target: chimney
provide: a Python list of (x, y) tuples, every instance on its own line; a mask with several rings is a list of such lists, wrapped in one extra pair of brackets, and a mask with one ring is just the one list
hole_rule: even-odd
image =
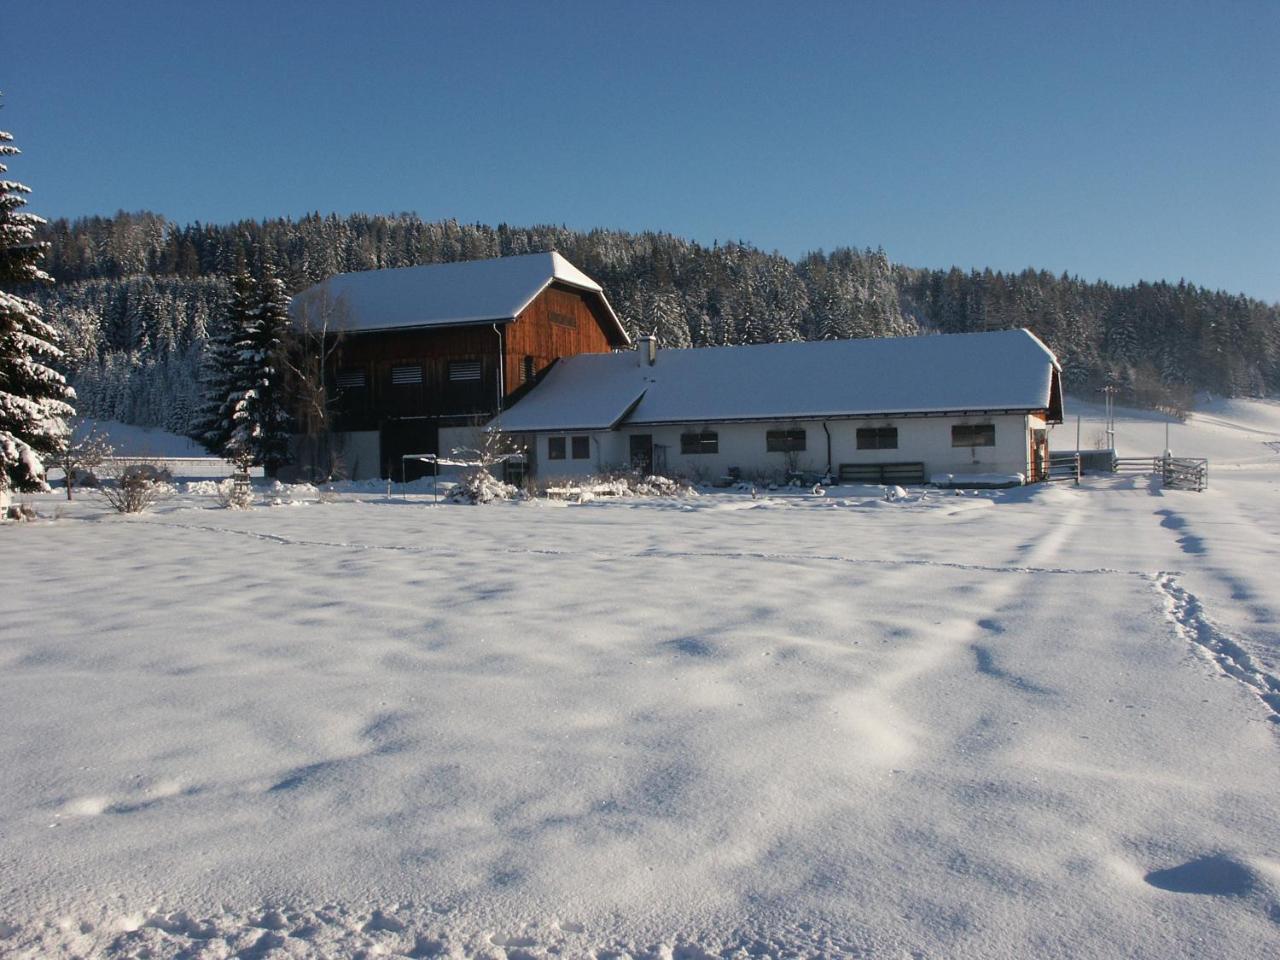
[(644, 335), (637, 338), (637, 350), (639, 354), (641, 366), (647, 365), (652, 366), (656, 363), (656, 358), (658, 347), (658, 340), (656, 335)]

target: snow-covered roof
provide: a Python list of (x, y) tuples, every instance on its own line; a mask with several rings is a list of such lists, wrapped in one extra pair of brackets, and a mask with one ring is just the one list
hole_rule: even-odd
[(298, 295), (294, 300), (296, 309), (312, 299), (326, 295), (342, 306), (336, 313), (336, 327), (349, 332), (366, 332), (390, 329), (454, 325), (512, 320), (553, 281), (596, 294), (624, 343), (628, 338), (599, 285), (555, 251), (525, 255), (338, 274)]
[(1009, 330), (983, 333), (792, 343), (658, 351), (655, 365), (649, 366), (638, 351), (578, 355), (560, 360), (536, 387), (501, 417), (501, 428), (508, 431), (603, 429), (611, 426), (727, 420), (780, 420), (868, 415), (994, 410), (1041, 410), (1050, 408), (1054, 374), (1061, 370), (1053, 353), (1028, 330)]

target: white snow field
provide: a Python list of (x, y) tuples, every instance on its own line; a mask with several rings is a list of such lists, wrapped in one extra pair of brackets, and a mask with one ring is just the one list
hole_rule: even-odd
[[(1213, 459), (1207, 493), (1164, 491), (1144, 478), (884, 499), (865, 489), (762, 496), (723, 492), (685, 499), (433, 506), (429, 495), (350, 490), (329, 504), (302, 488), (274, 496), (281, 505), (234, 513), (191, 491), (136, 519), (109, 515), (95, 499), (33, 498), (46, 520), (0, 527), (4, 585), (0, 648), (0, 956), (169, 958), (420, 957), (546, 958), (1033, 957), (1280, 957), (1280, 453), (1280, 404), (1233, 401), (1170, 431), (1175, 453)], [(1123, 453), (1158, 454), (1165, 436), (1159, 418), (1124, 413), (1118, 431)], [(1074, 445), (1072, 422), (1055, 431), (1054, 446)]]

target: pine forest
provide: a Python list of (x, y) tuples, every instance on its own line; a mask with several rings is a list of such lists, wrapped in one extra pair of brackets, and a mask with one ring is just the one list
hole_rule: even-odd
[(656, 333), (666, 348), (795, 340), (962, 332), (1027, 326), (1059, 354), (1069, 393), (1086, 397), (1107, 383), (1118, 386), (1124, 402), (1183, 411), (1198, 391), (1239, 397), (1280, 393), (1280, 306), (1234, 294), (1168, 281), (1121, 286), (1029, 269), (1018, 273), (921, 269), (891, 263), (882, 250), (850, 249), (811, 253), (797, 261), (736, 241), (705, 246), (667, 234), (429, 222), (412, 215), (318, 215), (225, 225), (177, 225), (156, 214), (121, 214), (44, 224), (40, 235), (49, 245), (44, 267), (57, 283), (29, 291), (65, 337), (67, 374), (76, 391), (80, 416), (162, 427), (187, 436), (200, 430), (202, 360), (208, 344), (218, 342), (233, 299), (232, 278), (242, 271), (279, 276), (290, 295), (335, 273), (557, 250), (600, 283), (631, 333)]

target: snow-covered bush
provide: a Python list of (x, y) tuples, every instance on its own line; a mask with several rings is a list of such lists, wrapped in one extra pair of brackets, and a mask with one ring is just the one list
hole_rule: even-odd
[(37, 512), (33, 504), (23, 501), (18, 503), (9, 503), (0, 514), (0, 519), (16, 522), (29, 522), (37, 519)]
[(254, 502), (254, 493), (252, 487), (247, 484), (237, 482), (233, 477), (228, 477), (217, 484), (214, 488), (214, 494), (220, 506), (227, 509), (251, 509)]
[(163, 467), (146, 461), (133, 461), (113, 460), (103, 465), (103, 479), (96, 491), (118, 513), (142, 513), (157, 502), (173, 494), (175, 489), (168, 481), (170, 477), (169, 471)]
[(651, 475), (640, 478), (634, 478), (631, 484), (631, 494), (645, 496), (677, 497), (682, 496), (697, 496), (696, 490), (688, 483), (683, 481), (655, 475)]
[(627, 472), (601, 474), (579, 479), (565, 479), (552, 482), (541, 488), (547, 496), (575, 499), (579, 502), (587, 502), (598, 497), (648, 496), (653, 497), (689, 497), (698, 496), (696, 489), (686, 480), (654, 475), (643, 475)]
[(519, 488), (497, 479), (485, 469), (478, 468), (468, 471), (459, 482), (454, 485), (447, 495), (447, 499), (453, 502), (472, 504), (484, 504), (499, 500), (523, 499), (525, 495)]

